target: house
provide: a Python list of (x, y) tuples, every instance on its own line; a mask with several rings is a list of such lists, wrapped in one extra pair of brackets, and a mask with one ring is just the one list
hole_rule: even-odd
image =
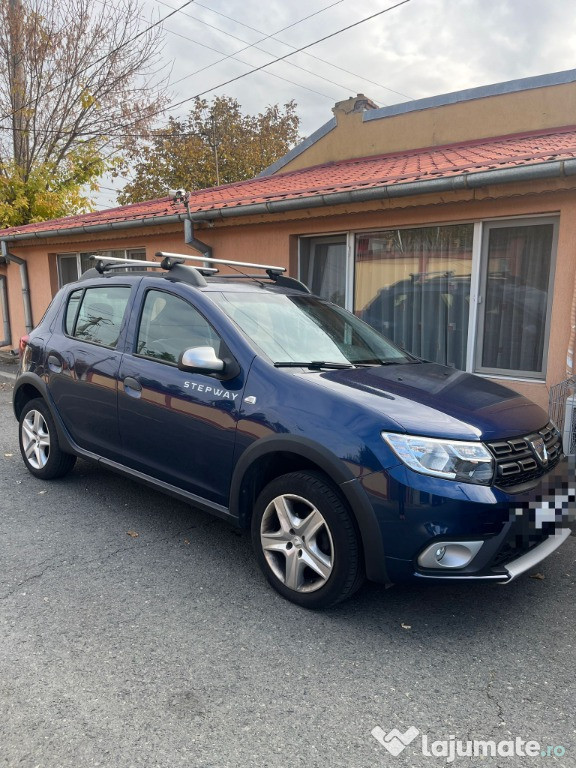
[(379, 109), (363, 94), (335, 104), (332, 119), (256, 179), (190, 193), (189, 199), (171, 197), (94, 213), (7, 229), (1, 232), (0, 300), (3, 320), (2, 348), (12, 348), (41, 315), (59, 286), (75, 278), (90, 265), (90, 254), (152, 259), (161, 250), (285, 266), (318, 293), (349, 308), (415, 354), (501, 381), (547, 407), (549, 388), (574, 371), (576, 303), (576, 69), (422, 99)]

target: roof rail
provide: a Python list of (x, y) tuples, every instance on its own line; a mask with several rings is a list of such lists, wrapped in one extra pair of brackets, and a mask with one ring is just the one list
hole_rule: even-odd
[(271, 271), (274, 274), (281, 274), (287, 271), (285, 267), (229, 260), (217, 259), (212, 257), (196, 256), (175, 253), (163, 252), (157, 252), (155, 257), (166, 258), (172, 258), (212, 263), (224, 265), (246, 267), (250, 268), (261, 269), (267, 272)]
[(205, 276), (210, 276), (218, 272), (217, 268), (203, 267), (189, 267), (185, 266), (182, 259), (176, 259), (168, 257), (163, 258), (162, 262), (158, 263), (145, 260), (140, 260), (116, 257), (102, 257), (93, 255), (89, 258), (95, 261), (95, 269), (101, 276), (110, 271), (138, 267), (143, 267), (147, 269), (164, 269), (173, 276), (195, 286), (200, 287), (206, 286)]
[[(247, 267), (253, 269), (261, 269), (265, 271), (269, 279), (277, 285), (307, 293), (311, 293), (307, 286), (298, 280), (284, 275), (286, 268), (281, 266), (267, 265), (223, 259), (219, 259), (211, 257), (196, 256), (166, 252), (157, 252), (155, 256), (164, 260), (168, 259), (187, 260), (232, 266), (233, 267)], [(263, 279), (258, 275), (251, 275), (242, 274), (238, 275), (219, 275), (219, 278), (241, 278), (258, 280)]]
[[(143, 267), (170, 270), (178, 264), (184, 264), (183, 260), (166, 257), (159, 263), (144, 260), (116, 257), (104, 257), (93, 255), (88, 258), (96, 261), (95, 267), (98, 272), (103, 273), (111, 269), (122, 269), (128, 267), (135, 267), (139, 266)], [(193, 267), (198, 270), (203, 276), (208, 276), (218, 273), (218, 268), (202, 267)]]
[[(204, 278), (219, 273), (217, 268), (198, 265), (187, 266), (183, 263), (188, 260), (235, 266), (239, 266), (262, 269), (266, 272), (267, 278), (277, 285), (310, 294), (308, 287), (296, 279), (282, 274), (287, 270), (283, 267), (217, 259), (210, 257), (204, 257), (164, 252), (157, 252), (155, 256), (161, 258), (161, 262), (115, 257), (104, 257), (92, 254), (89, 258), (95, 262), (95, 271), (101, 275), (111, 271), (137, 267), (142, 267), (146, 269), (164, 269), (173, 276), (195, 286), (203, 287), (207, 284)], [(244, 274), (235, 275), (219, 275), (220, 278), (240, 278), (261, 280), (263, 276)]]

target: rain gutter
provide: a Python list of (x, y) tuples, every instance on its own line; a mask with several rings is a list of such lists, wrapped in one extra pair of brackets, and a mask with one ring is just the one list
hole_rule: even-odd
[(567, 354), (566, 367), (566, 374), (568, 378), (576, 374), (575, 356), (576, 348), (576, 273), (575, 275), (570, 323), (570, 336)]
[(196, 238), (194, 234), (194, 223), (191, 217), (184, 220), (184, 225), (185, 243), (193, 248), (203, 256), (211, 259), (213, 251), (212, 246), (211, 246)]
[(40, 230), (29, 232), (22, 232), (11, 235), (7, 235), (3, 236), (0, 231), (0, 241), (8, 243), (25, 240), (38, 239), (43, 239), (53, 237), (72, 236), (82, 234), (92, 234), (114, 230), (118, 230), (131, 229), (146, 226), (176, 223), (186, 220), (187, 214), (172, 214), (170, 215), (150, 217), (126, 221), (110, 222), (103, 224), (83, 225), (58, 229)]
[(280, 213), (295, 210), (390, 199), (427, 194), (471, 190), (498, 184), (524, 182), (556, 178), (562, 178), (576, 175), (576, 158), (567, 160), (479, 172), (468, 172), (448, 177), (368, 187), (359, 189), (258, 203), (198, 211), (190, 213), (194, 221), (215, 220), (239, 216)]
[[(146, 226), (187, 222), (211, 221), (251, 215), (273, 214), (305, 209), (382, 200), (390, 200), (403, 197), (477, 189), (493, 185), (569, 177), (576, 175), (576, 157), (571, 159), (477, 172), (465, 172), (453, 176), (402, 183), (386, 184), (347, 191), (339, 191), (302, 197), (208, 209), (181, 213), (122, 221), (19, 233), (0, 237), (5, 242), (79, 235), (138, 228)], [(199, 243), (201, 253), (206, 253), (207, 245), (197, 240), (192, 233), (191, 246), (193, 240)]]

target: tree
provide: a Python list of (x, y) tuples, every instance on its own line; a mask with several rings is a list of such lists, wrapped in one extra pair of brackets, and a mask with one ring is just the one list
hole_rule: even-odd
[(170, 118), (166, 127), (153, 131), (150, 141), (140, 141), (133, 147), (130, 158), (133, 170), (133, 180), (128, 182), (117, 198), (122, 205), (167, 195), (167, 190), (181, 188), (189, 191), (251, 178), (287, 152), (299, 139), (299, 121), (294, 100), (280, 108), (277, 104), (256, 115), (243, 114), (238, 100), (225, 96), (214, 98), (211, 104), (198, 98), (188, 116), (184, 119)]
[(91, 206), (85, 188), (95, 189), (95, 180), (116, 161), (110, 159), (125, 143), (124, 134), (145, 132), (166, 101), (157, 66), (157, 54), (163, 33), (159, 26), (142, 31), (141, 10), (138, 0), (0, 0), (0, 226), (11, 226), (76, 213)]

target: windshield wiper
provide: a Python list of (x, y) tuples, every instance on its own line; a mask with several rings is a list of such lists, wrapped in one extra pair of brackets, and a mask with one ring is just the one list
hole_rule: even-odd
[(308, 361), (304, 362), (290, 361), (280, 361), (274, 363), (274, 367), (303, 367), (311, 369), (319, 369), (323, 368), (328, 369), (347, 369), (355, 367), (350, 363), (331, 362), (323, 361)]
[(382, 366), (399, 365), (403, 365), (418, 361), (405, 358), (393, 358), (391, 359), (377, 359), (370, 360), (354, 361), (354, 365), (359, 366), (365, 365), (368, 366)]

